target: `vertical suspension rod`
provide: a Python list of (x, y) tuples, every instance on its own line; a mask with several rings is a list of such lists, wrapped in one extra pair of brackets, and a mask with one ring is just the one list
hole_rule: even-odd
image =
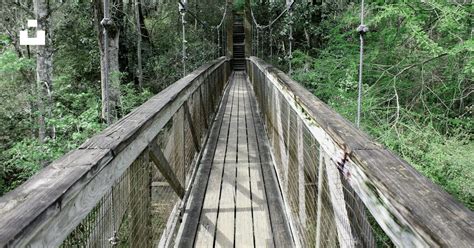
[(217, 53), (217, 57), (220, 57), (221, 53), (221, 42), (220, 31), (220, 27), (216, 29), (217, 33), (218, 45)]
[(289, 48), (289, 53), (288, 57), (289, 65), (289, 75), (293, 74), (292, 73), (292, 66), (291, 62), (292, 58), (293, 33), (293, 14), (291, 6), (290, 6), (288, 11), (289, 11)]
[(102, 22), (101, 20), (101, 24), (103, 27), (103, 33), (104, 39), (103, 37), (104, 42), (103, 47), (104, 45), (104, 59), (103, 63), (104, 67), (104, 74), (103, 78), (104, 82), (104, 90), (105, 112), (105, 117), (107, 125), (111, 124), (109, 107), (110, 109), (109, 100), (109, 59), (108, 42), (109, 44), (108, 38), (109, 40), (108, 33), (108, 25), (110, 25), (110, 13), (109, 0), (103, 0), (103, 8), (104, 16)]
[(270, 26), (269, 36), (270, 42), (269, 41), (270, 45), (270, 60), (273, 56), (273, 47), (272, 32), (272, 27)]
[(359, 68), (358, 89), (357, 109), (356, 124), (356, 125), (359, 129), (360, 125), (362, 97), (362, 81), (363, 67), (364, 45), (364, 34), (369, 31), (368, 30), (367, 26), (364, 25), (364, 0), (362, 0), (361, 3), (361, 10), (360, 15), (361, 23), (357, 30), (359, 33), (360, 43), (360, 47)]
[(259, 57), (259, 30), (257, 25), (256, 30), (256, 43), (257, 41), (256, 48), (256, 56)]
[(181, 12), (182, 31), (182, 57), (183, 73), (183, 77), (186, 76), (186, 41), (187, 43), (186, 39), (185, 26), (186, 22), (185, 17), (186, 11), (183, 7), (180, 12)]

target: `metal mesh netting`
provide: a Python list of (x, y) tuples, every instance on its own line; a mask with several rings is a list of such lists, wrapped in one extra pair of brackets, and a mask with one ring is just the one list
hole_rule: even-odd
[(334, 247), (338, 246), (375, 247), (393, 247), (392, 243), (378, 225), (357, 195), (340, 174), (336, 164), (324, 150), (305, 123), (278, 88), (267, 78), (257, 65), (249, 62), (250, 77), (265, 124), (278, 176), (293, 230), (302, 246), (307, 247)]
[[(149, 203), (150, 201), (149, 194), (150, 169), (148, 161), (148, 156), (146, 152), (143, 152), (115, 183), (113, 187), (107, 192), (87, 216), (69, 235), (62, 245), (64, 247), (110, 247), (114, 244), (122, 245), (127, 244), (147, 244), (149, 235), (147, 235), (148, 227)], [(133, 230), (129, 235), (125, 235), (129, 230)], [(137, 196), (145, 196), (138, 199)], [(133, 209), (137, 211), (127, 211)]]
[[(142, 153), (127, 169), (74, 230), (68, 235), (61, 247), (149, 247), (170, 242), (176, 230), (176, 223), (180, 216), (179, 207), (182, 202), (156, 165), (150, 159), (150, 148), (146, 148)], [(183, 188), (187, 187), (191, 179), (199, 153), (199, 149), (206, 137), (208, 129), (229, 73), (229, 66), (227, 61), (214, 70), (207, 72), (195, 79), (203, 81), (177, 111), (152, 141), (159, 147), (174, 174)], [(189, 110), (189, 115), (185, 112)]]

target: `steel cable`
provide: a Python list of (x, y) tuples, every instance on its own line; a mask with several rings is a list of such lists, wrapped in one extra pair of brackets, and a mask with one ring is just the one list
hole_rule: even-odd
[(361, 3), (361, 10), (360, 15), (361, 23), (357, 30), (359, 32), (360, 42), (360, 50), (359, 65), (359, 69), (358, 90), (357, 109), (356, 124), (356, 125), (359, 129), (360, 125), (361, 108), (362, 100), (362, 79), (363, 67), (364, 45), (364, 34), (369, 31), (368, 30), (367, 26), (364, 25), (364, 0), (362, 0)]

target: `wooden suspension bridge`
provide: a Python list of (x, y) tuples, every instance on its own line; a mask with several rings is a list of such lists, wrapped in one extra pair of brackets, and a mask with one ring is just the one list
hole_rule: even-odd
[(421, 247), (471, 247), (474, 243), (474, 214), (404, 161), (366, 135), (277, 68), (250, 54), (251, 41), (241, 19), (235, 17), (234, 32), (227, 41), (227, 55), (206, 64), (179, 80), (102, 132), (42, 170), (25, 183), (0, 199), (0, 245), (8, 247), (156, 247), (374, 247), (378, 246)]

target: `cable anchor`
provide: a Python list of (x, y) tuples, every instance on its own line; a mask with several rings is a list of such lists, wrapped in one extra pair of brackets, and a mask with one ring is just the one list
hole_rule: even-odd
[(109, 243), (113, 246), (117, 245), (119, 243), (119, 239), (117, 235), (117, 233), (115, 230), (112, 237), (108, 239)]
[(365, 33), (369, 32), (369, 30), (367, 26), (362, 24), (363, 25), (359, 25), (357, 29), (357, 33), (358, 32), (362, 35), (367, 34)]

